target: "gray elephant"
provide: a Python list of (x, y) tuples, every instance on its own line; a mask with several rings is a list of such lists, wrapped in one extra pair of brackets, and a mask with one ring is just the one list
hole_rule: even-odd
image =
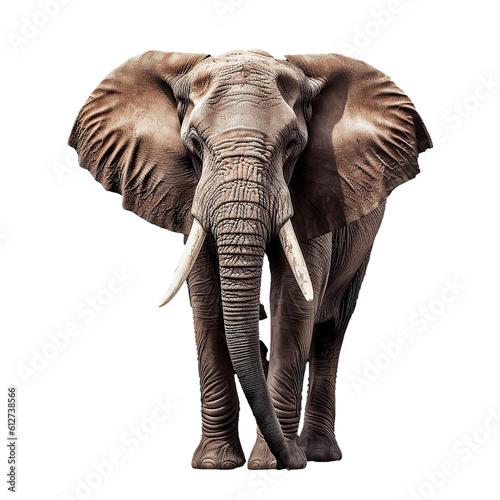
[[(423, 123), (409, 98), (385, 75), (362, 62), (338, 55), (293, 55), (281, 61), (260, 50), (229, 52), (217, 57), (201, 54), (149, 52), (130, 60), (111, 73), (91, 94), (76, 120), (69, 143), (79, 153), (79, 162), (108, 190), (122, 194), (124, 208), (161, 227), (184, 234), (187, 239), (184, 255), (162, 304), (167, 303), (187, 278), (194, 318), (201, 390), (202, 439), (194, 454), (192, 467), (226, 469), (244, 465), (245, 459), (238, 436), (239, 405), (234, 376), (235, 372), (258, 424), (257, 440), (248, 462), (249, 468), (304, 468), (308, 460), (330, 461), (342, 458), (334, 433), (336, 370), (345, 330), (352, 315), (389, 192), (418, 173), (417, 155), (433, 145)], [(265, 252), (271, 267), (271, 342), (269, 363), (259, 336), (261, 274)], [(303, 430), (298, 437), (303, 377), (309, 362), (309, 386)]]

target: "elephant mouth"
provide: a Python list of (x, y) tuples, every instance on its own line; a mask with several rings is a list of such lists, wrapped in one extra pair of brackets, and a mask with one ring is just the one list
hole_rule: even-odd
[[(195, 217), (180, 261), (174, 272), (171, 283), (160, 302), (159, 307), (163, 306), (170, 302), (177, 293), (188, 276), (200, 252), (206, 237), (206, 234), (202, 226)], [(289, 218), (279, 231), (279, 238), (290, 267), (298, 285), (305, 299), (310, 303), (313, 299), (313, 288), (307, 267), (294, 230)]]

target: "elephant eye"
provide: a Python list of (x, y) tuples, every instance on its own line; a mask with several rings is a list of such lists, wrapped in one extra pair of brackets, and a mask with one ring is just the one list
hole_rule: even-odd
[(288, 156), (298, 147), (298, 140), (296, 139), (292, 139), (288, 144), (285, 150), (285, 155)]
[(189, 133), (186, 138), (185, 145), (190, 153), (197, 158), (202, 161), (204, 152), (203, 141), (196, 131), (195, 129), (191, 129)]
[(197, 138), (194, 138), (193, 141), (193, 146), (197, 156), (198, 156), (201, 161), (203, 158), (203, 148), (200, 142)]
[(299, 151), (302, 145), (302, 140), (299, 132), (297, 131), (290, 135), (289, 141), (284, 151), (284, 155), (286, 159), (287, 158), (291, 156), (298, 151)]
[(187, 135), (184, 143), (186, 148), (190, 154), (192, 159), (193, 166), (196, 174), (198, 178), (200, 178), (204, 153), (204, 143), (202, 138), (198, 135), (197, 131), (193, 127)]

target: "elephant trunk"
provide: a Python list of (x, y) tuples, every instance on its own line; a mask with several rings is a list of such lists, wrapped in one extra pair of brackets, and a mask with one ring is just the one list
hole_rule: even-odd
[(267, 386), (261, 359), (259, 337), (260, 290), (264, 251), (268, 240), (269, 215), (259, 203), (246, 201), (234, 201), (223, 205), (220, 210), (215, 210), (211, 228), (216, 242), (218, 253), (222, 304), (227, 346), (234, 369), (260, 429), (270, 449), (277, 461), (277, 468), (286, 468), (289, 463), (289, 453)]

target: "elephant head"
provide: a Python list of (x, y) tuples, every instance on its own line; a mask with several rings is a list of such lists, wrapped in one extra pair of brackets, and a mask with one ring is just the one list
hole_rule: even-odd
[(148, 52), (130, 60), (111, 73), (88, 98), (76, 121), (68, 143), (78, 151), (80, 163), (108, 190), (123, 194), (123, 206), (158, 226), (189, 235), (182, 261), (163, 303), (171, 299), (189, 273), (207, 234), (213, 235), (218, 254), (222, 306), (227, 344), (233, 366), (260, 428), (281, 469), (289, 463), (287, 446), (268, 392), (261, 360), (258, 334), (260, 282), (265, 249), (273, 238), (279, 237), (305, 299), (313, 300), (313, 290), (298, 242), (328, 233), (362, 217), (382, 204), (393, 188), (418, 174), (417, 155), (432, 145), (426, 129), (409, 98), (386, 76), (362, 62), (338, 55), (287, 56), (287, 60), (278, 60), (263, 51), (239, 51), (213, 57), (203, 54)]

